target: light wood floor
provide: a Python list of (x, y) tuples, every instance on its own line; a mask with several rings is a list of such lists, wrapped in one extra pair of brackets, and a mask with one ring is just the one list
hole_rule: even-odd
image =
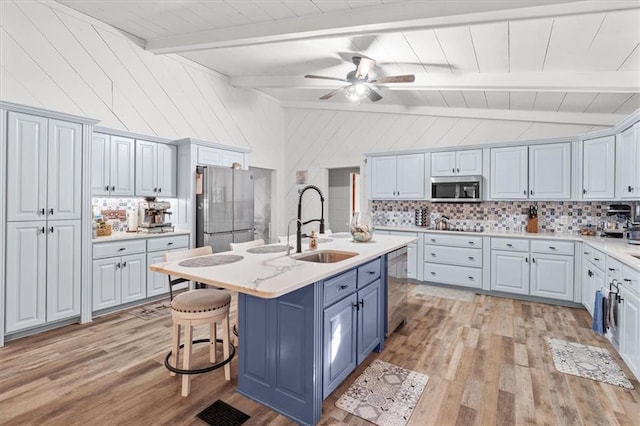
[[(370, 361), (377, 358), (430, 375), (430, 380), (409, 424), (416, 425), (510, 425), (519, 424), (573, 425), (640, 424), (640, 384), (633, 378), (634, 391), (556, 372), (545, 337), (555, 337), (608, 348), (630, 378), (631, 373), (605, 339), (590, 332), (588, 313), (581, 310), (479, 295), (471, 303), (414, 294), (409, 300), (408, 323), (388, 339), (383, 353), (373, 353), (324, 403), (321, 424), (369, 424), (334, 407), (335, 401)], [(232, 382), (225, 382), (222, 369), (193, 378), (191, 396), (180, 397), (180, 376), (170, 377), (162, 363), (170, 345), (171, 316), (145, 321), (124, 311), (100, 318), (88, 325), (75, 325), (8, 343), (0, 352), (0, 425), (161, 425), (203, 424), (193, 416), (217, 399), (221, 399), (252, 416), (246, 424), (294, 424), (284, 417), (234, 392), (237, 381), (237, 361), (232, 363)]]

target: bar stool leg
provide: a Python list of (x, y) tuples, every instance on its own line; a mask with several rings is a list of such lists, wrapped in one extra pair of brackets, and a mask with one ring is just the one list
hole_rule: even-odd
[[(228, 359), (230, 355), (230, 351), (229, 347), (230, 341), (229, 318), (228, 312), (223, 319), (223, 351), (224, 359)], [(231, 380), (230, 369), (230, 363), (224, 364), (225, 378), (227, 381)]]
[[(174, 321), (173, 327), (172, 346), (172, 366), (176, 368), (178, 367), (179, 358), (180, 332), (180, 324)], [(177, 374), (174, 372), (170, 372), (170, 376), (174, 376)]]
[[(192, 326), (189, 322), (185, 327), (184, 349), (183, 360), (183, 370), (189, 370), (191, 366), (192, 342), (193, 339), (192, 334)], [(187, 374), (182, 374), (182, 396), (187, 397), (190, 392), (190, 385), (191, 375)]]
[(210, 362), (212, 363), (216, 363), (216, 351), (217, 329), (217, 324), (215, 321), (210, 324)]

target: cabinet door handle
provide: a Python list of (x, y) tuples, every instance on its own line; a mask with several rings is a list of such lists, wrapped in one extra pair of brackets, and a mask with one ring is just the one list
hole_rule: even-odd
[(629, 185), (628, 188), (628, 192), (633, 192), (634, 188), (633, 187)]
[(524, 259), (526, 264), (527, 262), (528, 264), (528, 258), (526, 257)]
[(158, 189), (158, 193), (161, 193), (162, 189), (160, 186)]
[(513, 244), (509, 243), (507, 243), (506, 246), (509, 247), (513, 247)]
[(157, 191), (157, 187), (154, 187), (153, 190), (154, 193), (158, 192)]
[(588, 255), (591, 253), (587, 252), (583, 252), (584, 255)]
[(474, 277), (473, 276), (469, 276), (468, 279), (472, 281), (474, 281)]
[(431, 237), (431, 242), (436, 242), (436, 239), (432, 238)]
[(523, 194), (526, 195), (527, 195), (527, 191), (525, 190), (523, 190)]
[(359, 311), (359, 303), (355, 302), (357, 303), (352, 303), (352, 308), (354, 308)]
[(116, 270), (117, 269), (121, 268), (121, 265), (119, 261), (115, 266), (116, 266)]
[(344, 290), (348, 288), (348, 286), (346, 285), (340, 285), (339, 288), (340, 290)]
[(46, 212), (44, 208), (43, 207), (40, 211), (41, 215), (45, 215)]
[(364, 299), (361, 299), (360, 303), (359, 301), (361, 308), (364, 308)]
[(452, 168), (452, 173), (455, 173), (455, 168)]
[(45, 234), (46, 230), (45, 227), (43, 227), (40, 229), (40, 233)]
[(54, 232), (54, 228), (52, 225), (49, 229), (49, 232), (52, 233)]
[(432, 271), (430, 272), (432, 276), (435, 276), (436, 274), (437, 273)]
[(368, 271), (368, 273), (372, 275), (376, 273), (376, 270), (372, 270)]
[(111, 191), (114, 192), (115, 190), (115, 186), (111, 186)]
[(105, 191), (107, 191), (107, 193), (110, 189), (109, 185), (108, 185), (106, 186), (105, 187)]
[(615, 268), (608, 268), (609, 271), (615, 271)]
[(594, 258), (594, 261), (600, 261), (600, 259), (598, 258)]
[(554, 246), (549, 246), (548, 248), (552, 250), (556, 250), (557, 248)]
[(535, 258), (532, 258), (532, 263), (535, 263)]
[(49, 215), (53, 215), (54, 213), (54, 212), (53, 208), (50, 208), (49, 211)]
[(623, 278), (623, 280), (627, 282), (631, 282), (632, 280), (627, 278)]
[(585, 189), (583, 189), (583, 194), (586, 194), (587, 192), (587, 190)]
[(589, 277), (593, 276), (593, 272), (590, 270), (588, 270), (588, 275)]
[(127, 266), (127, 262), (125, 260), (122, 265), (123, 268)]
[(457, 167), (456, 172), (458, 172), (459, 174), (460, 170), (459, 167), (458, 169)]
[(533, 195), (534, 193), (534, 191), (532, 190), (530, 190), (530, 195)]
[(471, 241), (469, 241), (468, 244), (473, 245), (475, 245), (475, 242)]

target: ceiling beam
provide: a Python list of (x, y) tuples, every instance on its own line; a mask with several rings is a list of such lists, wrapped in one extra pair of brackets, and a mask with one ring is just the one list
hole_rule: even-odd
[[(414, 83), (408, 84), (389, 84), (382, 87), (392, 90), (408, 90), (415, 91), (438, 90), (491, 91), (569, 92), (592, 93), (640, 93), (640, 77), (636, 71), (605, 71), (601, 72), (538, 72), (459, 74), (445, 73), (418, 74)], [(228, 79), (231, 85), (237, 87), (262, 89), (269, 88), (304, 89), (331, 89), (348, 84), (338, 81), (311, 79), (295, 76), (238, 76)]]
[(192, 33), (154, 38), (147, 40), (146, 49), (157, 54), (175, 53), (229, 47), (260, 44), (325, 37), (338, 37), (359, 36), (374, 33), (394, 32), (515, 20), (552, 17), (638, 8), (638, 0), (591, 0), (587, 1), (567, 0), (487, 0), (465, 1), (426, 0), (419, 2), (399, 2), (373, 7), (352, 9), (317, 15), (305, 16)]
[(509, 110), (441, 107), (408, 106), (400, 105), (359, 104), (328, 102), (317, 102), (281, 102), (282, 107), (287, 108), (359, 112), (390, 114), (397, 114), (446, 117), (518, 121), (563, 124), (574, 124), (596, 126), (614, 126), (623, 120), (626, 115), (622, 114), (541, 111), (523, 110)]

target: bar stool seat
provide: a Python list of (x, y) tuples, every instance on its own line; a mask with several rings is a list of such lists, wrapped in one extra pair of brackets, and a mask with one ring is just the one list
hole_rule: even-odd
[[(191, 375), (208, 372), (224, 366), (225, 380), (230, 381), (230, 362), (235, 354), (235, 349), (231, 343), (229, 329), (229, 309), (231, 301), (231, 295), (224, 290), (210, 289), (199, 289), (182, 293), (176, 296), (171, 303), (173, 324), (172, 351), (165, 357), (165, 366), (171, 371), (171, 375), (182, 374), (182, 396), (188, 396), (190, 392)], [(209, 342), (209, 355), (210, 361), (213, 365), (198, 369), (191, 369), (192, 344)], [(200, 325), (209, 325), (210, 331), (210, 339), (193, 340), (193, 327)], [(224, 359), (216, 363), (216, 342), (222, 343)], [(177, 368), (178, 364), (179, 349), (183, 347), (183, 365), (182, 369)], [(222, 324), (223, 332), (222, 339), (217, 339), (217, 326), (220, 322)], [(180, 328), (184, 326), (184, 343), (180, 344)], [(173, 357), (173, 364), (169, 361)]]

